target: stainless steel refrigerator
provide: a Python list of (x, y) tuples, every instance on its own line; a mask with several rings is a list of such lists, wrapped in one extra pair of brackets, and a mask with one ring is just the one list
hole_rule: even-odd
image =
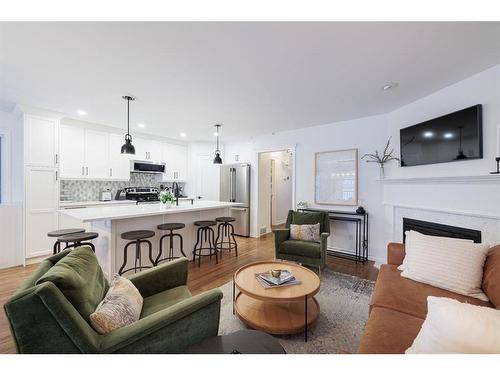
[(251, 168), (249, 163), (239, 163), (237, 164), (229, 164), (221, 165), (220, 170), (220, 195), (219, 200), (224, 201), (238, 203), (238, 205), (230, 208), (230, 215), (237, 220), (233, 223), (236, 235), (249, 237), (250, 233), (250, 172)]

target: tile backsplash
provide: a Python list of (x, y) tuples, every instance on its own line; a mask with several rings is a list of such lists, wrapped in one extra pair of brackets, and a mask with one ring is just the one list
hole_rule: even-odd
[[(60, 201), (73, 201), (78, 202), (91, 201), (95, 201), (99, 200), (99, 195), (100, 191), (106, 188), (111, 188), (113, 198), (118, 190), (127, 187), (155, 187), (160, 188), (160, 184), (166, 187), (170, 187), (173, 183), (161, 182), (161, 175), (157, 174), (137, 173), (130, 173), (130, 181), (110, 181), (88, 180), (61, 180), (60, 191)], [(179, 183), (179, 186), (184, 187), (184, 183)]]

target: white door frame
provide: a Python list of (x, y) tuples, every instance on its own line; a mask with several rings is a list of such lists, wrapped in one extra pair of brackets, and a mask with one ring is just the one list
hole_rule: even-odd
[(258, 199), (259, 193), (258, 189), (259, 185), (259, 168), (260, 154), (264, 153), (280, 151), (284, 151), (291, 150), (292, 152), (292, 209), (295, 209), (296, 205), (296, 160), (297, 144), (290, 145), (284, 144), (279, 145), (271, 146), (254, 150), (254, 155), (256, 162), (254, 163), (256, 172), (253, 177), (254, 183), (251, 183), (256, 191), (255, 198), (251, 200), (252, 204), (251, 212), (253, 212), (253, 220), (252, 231), (256, 238), (260, 236), (259, 232), (258, 211)]

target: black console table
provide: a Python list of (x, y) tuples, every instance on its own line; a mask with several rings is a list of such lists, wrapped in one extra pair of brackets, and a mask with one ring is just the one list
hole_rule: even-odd
[(369, 216), (367, 212), (363, 214), (348, 211), (326, 210), (314, 208), (308, 208), (304, 209), (299, 209), (299, 211), (308, 212), (327, 212), (331, 221), (340, 221), (354, 223), (355, 227), (355, 254), (348, 253), (343, 251), (339, 251), (327, 250), (327, 254), (343, 257), (364, 263), (368, 260), (368, 250), (369, 240), (368, 232)]

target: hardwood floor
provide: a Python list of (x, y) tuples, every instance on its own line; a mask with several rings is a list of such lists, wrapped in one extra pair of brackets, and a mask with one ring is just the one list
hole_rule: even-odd
[[(232, 253), (225, 253), (217, 266), (213, 257), (211, 263), (209, 257), (203, 257), (200, 268), (191, 261), (189, 270), (188, 285), (194, 295), (203, 291), (220, 286), (230, 281), (234, 272), (240, 267), (251, 262), (274, 259), (274, 238), (271, 233), (258, 239), (238, 237), (238, 258)], [(24, 280), (38, 265), (34, 264), (24, 267), (16, 267), (0, 270), (0, 305), (3, 305), (9, 299)], [(348, 274), (371, 280), (376, 279), (378, 272), (372, 261), (365, 264), (357, 264), (353, 261), (336, 257), (328, 257), (327, 267), (337, 272)], [(4, 312), (0, 313), (0, 353), (15, 353), (15, 349)]]

